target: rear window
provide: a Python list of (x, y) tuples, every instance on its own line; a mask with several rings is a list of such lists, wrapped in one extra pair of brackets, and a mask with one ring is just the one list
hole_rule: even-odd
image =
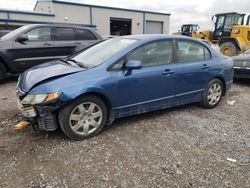
[(211, 57), (210, 53), (208, 49), (202, 45), (201, 44), (190, 41), (178, 41), (178, 46), (177, 44), (178, 50), (178, 56), (179, 62), (190, 62), (206, 60), (211, 58)]
[(94, 34), (88, 30), (82, 29), (77, 29), (76, 32), (77, 30), (76, 38), (77, 36), (77, 40), (96, 40), (96, 38)]
[(55, 28), (55, 40), (58, 41), (66, 41), (75, 40), (75, 33), (74, 29), (68, 28)]

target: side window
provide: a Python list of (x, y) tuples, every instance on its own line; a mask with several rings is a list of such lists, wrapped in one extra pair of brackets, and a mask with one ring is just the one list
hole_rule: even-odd
[(128, 55), (127, 60), (140, 60), (142, 63), (142, 67), (148, 67), (157, 66), (161, 65), (168, 64), (172, 63), (172, 53), (173, 55), (172, 41), (157, 41), (152, 43), (151, 43), (138, 48), (130, 54)]
[(55, 40), (58, 41), (66, 41), (75, 40), (75, 31), (73, 29), (69, 28), (55, 28)]
[(38, 28), (34, 29), (26, 33), (27, 38), (28, 36), (28, 41), (51, 41), (51, 28)]
[(179, 62), (189, 62), (200, 61), (208, 59), (210, 59), (210, 53), (208, 49), (204, 46), (200, 44), (194, 42), (184, 41), (178, 41), (178, 46), (177, 44), (178, 52), (178, 58)]
[(88, 30), (80, 29), (75, 30), (77, 31), (77, 36), (76, 34), (77, 40), (96, 40), (96, 37), (93, 35), (95, 34), (93, 34)]

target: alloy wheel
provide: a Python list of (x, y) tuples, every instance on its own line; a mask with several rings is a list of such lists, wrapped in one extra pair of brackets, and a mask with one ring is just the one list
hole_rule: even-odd
[(100, 107), (96, 104), (92, 102), (87, 102), (79, 105), (72, 111), (69, 117), (69, 121), (71, 129), (77, 134), (86, 136), (92, 133), (96, 130), (98, 129), (98, 128), (101, 124), (103, 116), (103, 113)]
[(207, 100), (210, 105), (214, 105), (218, 103), (219, 102), (222, 95), (222, 86), (218, 83), (213, 83), (210, 87), (208, 91), (207, 98)]

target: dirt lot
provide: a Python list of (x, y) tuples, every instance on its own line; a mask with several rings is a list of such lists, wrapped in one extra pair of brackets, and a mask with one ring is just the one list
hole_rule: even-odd
[[(74, 142), (69, 140), (59, 131), (51, 133), (36, 133), (30, 127), (20, 131), (14, 131), (10, 126), (20, 119), (15, 100), (15, 77), (0, 86), (0, 99), (1, 103), (0, 110), (0, 187), (120, 187), (250, 187), (250, 82), (242, 81), (235, 83), (232, 89), (217, 108), (212, 110), (206, 110), (196, 105), (190, 105), (173, 109), (160, 111), (118, 120), (108, 127), (99, 135), (85, 141)], [(234, 105), (229, 105), (227, 101), (236, 101)], [(235, 159), (236, 162), (228, 160), (228, 158)]]

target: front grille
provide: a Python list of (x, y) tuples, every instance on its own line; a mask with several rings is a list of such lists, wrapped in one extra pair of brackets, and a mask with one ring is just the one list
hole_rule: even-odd
[(56, 115), (48, 115), (50, 116), (39, 117), (37, 118), (38, 126), (39, 130), (46, 131), (52, 131), (56, 130), (58, 126), (57, 123)]

